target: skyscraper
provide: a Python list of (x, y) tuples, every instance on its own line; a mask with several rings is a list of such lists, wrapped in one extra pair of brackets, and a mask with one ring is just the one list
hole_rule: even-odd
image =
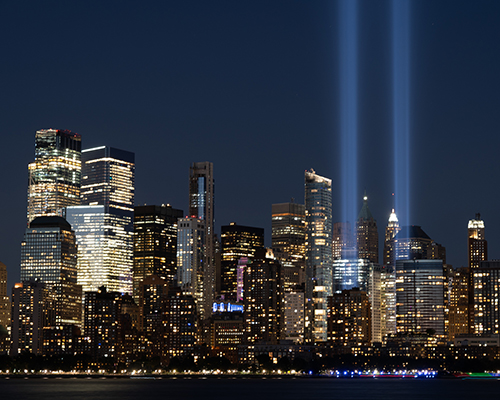
[(79, 281), (82, 285), (84, 292), (95, 291), (101, 286), (105, 286), (109, 292), (132, 293), (134, 184), (135, 174), (134, 153), (103, 146), (82, 151), (82, 183), (81, 198), (82, 206), (72, 207), (66, 207), (66, 218), (75, 231), (78, 245), (78, 260)]
[(449, 286), (450, 290), (449, 301), (449, 327), (448, 340), (452, 342), (456, 335), (465, 334), (469, 334), (469, 316), (468, 312), (469, 308), (469, 276), (470, 272), (469, 268), (460, 268), (450, 271), (449, 278), (450, 282)]
[(221, 293), (228, 299), (235, 300), (237, 289), (237, 272), (238, 260), (242, 257), (254, 257), (256, 250), (264, 247), (264, 229), (238, 225), (235, 222), (221, 227)]
[(356, 258), (356, 254), (354, 242), (354, 238), (352, 233), (351, 224), (348, 222), (337, 222), (333, 224), (333, 233), (332, 248), (333, 260), (344, 259), (351, 259)]
[(368, 206), (368, 198), (365, 193), (363, 200), (363, 205), (356, 222), (356, 237), (358, 254), (358, 258), (368, 260), (373, 263), (378, 263), (378, 233), (376, 221), (373, 217)]
[(383, 256), (383, 265), (389, 265), (394, 266), (395, 261), (394, 257), (393, 244), (393, 238), (397, 235), (400, 230), (398, 219), (394, 209), (392, 209), (391, 213), (388, 220), (388, 224), (386, 228), (385, 235), (384, 247)]
[(487, 242), (485, 238), (485, 225), (479, 213), (477, 213), (474, 219), (468, 221), (468, 257), (469, 279), (468, 289), (469, 301), (469, 333), (474, 333), (475, 329), (475, 316), (474, 273), (475, 269), (479, 268), (481, 262), (488, 259), (488, 251)]
[(498, 300), (500, 296), (500, 287), (498, 283), (500, 282), (500, 261), (496, 260), (490, 261), (482, 261), (479, 267), (470, 269), (473, 283), (473, 294), (474, 298), (473, 307), (473, 316), (472, 333), (479, 334), (487, 334), (498, 335), (500, 332), (500, 306)]
[(446, 338), (445, 323), (447, 319), (447, 279), (442, 260), (396, 260), (396, 278), (397, 332), (407, 334), (423, 334), (433, 332), (443, 343)]
[(281, 273), (281, 266), (278, 260), (275, 259), (272, 251), (262, 248), (257, 250), (254, 257), (244, 266), (243, 279), (244, 316), (245, 338), (248, 343), (252, 343), (263, 341), (270, 343), (277, 343), (280, 338), (282, 321), (283, 301), (283, 289)]
[(205, 232), (204, 220), (192, 217), (179, 219), (177, 237), (178, 241), (177, 250), (177, 284), (182, 290), (183, 294), (192, 296), (195, 300), (199, 317), (203, 320), (211, 315), (206, 311), (211, 309), (211, 305), (206, 304), (207, 298), (203, 296), (205, 280), (204, 272), (206, 272), (205, 265), (205, 240), (204, 236)]
[(306, 223), (306, 301), (306, 339), (310, 341), (323, 342), (327, 340), (327, 298), (332, 295), (332, 203), (331, 180), (318, 175), (312, 170), (305, 172), (305, 201)]
[(0, 324), (5, 328), (10, 327), (10, 303), (9, 298), (7, 294), (7, 269), (5, 264), (0, 261)]
[(178, 219), (183, 217), (182, 210), (175, 209), (168, 205), (145, 205), (134, 207), (134, 269), (133, 273), (134, 291), (134, 296), (138, 301), (138, 295), (137, 291), (141, 282), (147, 277), (153, 274), (165, 279), (168, 282), (172, 283), (176, 275), (177, 265), (177, 226)]
[(134, 153), (106, 146), (103, 146), (94, 148), (83, 150), (81, 155), (82, 161), (81, 205), (105, 205), (105, 212), (110, 212), (110, 209), (124, 211), (126, 215), (133, 215), (135, 184), (135, 157)]
[(63, 324), (81, 324), (81, 286), (77, 285), (77, 254), (75, 234), (68, 223), (64, 218), (56, 216), (36, 217), (26, 230), (21, 247), (21, 281), (37, 280), (43, 282), (54, 298), (55, 323), (58, 325)]
[[(291, 265), (297, 266), (303, 269), (305, 264), (305, 206), (297, 203), (290, 203), (272, 204), (272, 246), (274, 254), (280, 261), (284, 265), (288, 259)], [(280, 259), (280, 254), (287, 255), (286, 259)]]
[(215, 249), (215, 238), (214, 227), (215, 223), (214, 212), (214, 186), (213, 163), (209, 162), (196, 162), (191, 164), (190, 168), (189, 187), (189, 216), (203, 220), (205, 225), (204, 244), (205, 253), (204, 272), (204, 290), (203, 294), (204, 302), (204, 314), (209, 315), (211, 304), (215, 298), (216, 282)]
[(475, 219), (469, 220), (468, 225), (468, 264), (469, 268), (474, 269), (479, 267), (481, 262), (488, 259), (488, 253), (487, 242), (485, 238), (485, 225), (479, 213), (475, 214)]
[(28, 223), (39, 216), (61, 215), (62, 207), (80, 204), (81, 160), (81, 136), (68, 130), (44, 129), (36, 132), (35, 137), (35, 161), (29, 164), (28, 210), (27, 211)]
[(11, 350), (10, 355), (14, 356), (23, 352), (29, 352), (36, 355), (42, 353), (42, 346), (43, 328), (47, 326), (53, 325), (53, 316), (51, 312), (51, 297), (48, 290), (43, 282), (31, 280), (21, 283), (17, 283), (12, 290), (12, 317), (11, 340)]

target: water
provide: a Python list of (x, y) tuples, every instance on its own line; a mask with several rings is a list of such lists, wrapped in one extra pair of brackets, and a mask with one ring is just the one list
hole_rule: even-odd
[(287, 378), (280, 379), (274, 378), (238, 378), (234, 379), (226, 378), (219, 379), (211, 377), (207, 379), (197, 378), (169, 378), (157, 380), (135, 379), (104, 379), (66, 378), (62, 379), (50, 378), (11, 379), (7, 380), (0, 377), (0, 399), (4, 400), (17, 399), (29, 399), (46, 400), (68, 399), (75, 400), (82, 399), (91, 400), (98, 399), (143, 400), (156, 399), (179, 400), (201, 399), (264, 400), (355, 399), (371, 400), (384, 399), (402, 399), (406, 400), (421, 399), (448, 399), (453, 400), (466, 399), (470, 400), (478, 396), (494, 399), (500, 391), (500, 381), (472, 380), (443, 380), (387, 379), (383, 380), (371, 379), (342, 379), (308, 378), (295, 379)]

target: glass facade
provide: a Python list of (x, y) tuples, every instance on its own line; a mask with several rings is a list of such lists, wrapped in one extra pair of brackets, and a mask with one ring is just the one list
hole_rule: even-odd
[(211, 305), (215, 298), (216, 284), (215, 251), (215, 244), (214, 227), (215, 223), (214, 214), (214, 186), (213, 163), (209, 162), (196, 162), (191, 164), (190, 168), (189, 189), (189, 217), (197, 218), (204, 221), (205, 230), (204, 237), (204, 249), (205, 253), (204, 260), (204, 269), (203, 274), (204, 278), (203, 309), (203, 314), (209, 316)]
[[(67, 211), (67, 218), (74, 227), (82, 256), (82, 261), (79, 265), (82, 269), (81, 280), (85, 291), (95, 291), (104, 284), (108, 291), (132, 294), (133, 248), (133, 229), (135, 169), (135, 158), (134, 153), (105, 146), (82, 150), (82, 173), (81, 208), (76, 207)], [(94, 206), (101, 206), (101, 208), (90, 208)]]
[(242, 257), (252, 258), (255, 254), (256, 250), (264, 247), (264, 229), (237, 225), (238, 224), (233, 223), (221, 227), (221, 274), (222, 283), (221, 292), (229, 299), (236, 299), (237, 285), (237, 272), (238, 260)]
[(37, 280), (43, 282), (55, 297), (54, 311), (56, 324), (72, 323), (81, 324), (81, 286), (77, 285), (77, 252), (75, 234), (68, 223), (62, 217), (37, 217), (26, 230), (24, 239), (21, 245), (21, 281)]
[(78, 248), (78, 282), (82, 287), (83, 292), (96, 291), (103, 285), (110, 291), (122, 293), (131, 293), (132, 275), (133, 238), (129, 228), (133, 222), (129, 213), (122, 214), (118, 212), (106, 213), (103, 204), (94, 206), (78, 206), (66, 208), (66, 218), (75, 231)]
[(65, 130), (45, 129), (35, 132), (35, 161), (29, 164), (28, 212), (27, 210), (28, 223), (38, 216), (60, 215), (62, 208), (72, 205), (78, 205), (80, 201), (81, 166), (81, 135)]
[(306, 317), (306, 337), (307, 341), (322, 342), (327, 341), (327, 298), (333, 294), (332, 283), (332, 203), (331, 180), (318, 175), (313, 170), (305, 172), (305, 203), (306, 225)]
[(205, 309), (203, 300), (204, 274), (205, 253), (204, 242), (205, 226), (203, 220), (195, 218), (182, 218), (178, 220), (177, 249), (177, 284), (182, 290), (183, 294), (193, 296), (196, 302), (198, 313), (202, 319), (210, 315), (205, 315)]
[(500, 300), (500, 261), (495, 260), (491, 261), (485, 261), (481, 262), (480, 267), (472, 269), (471, 272), (473, 283), (473, 333), (478, 334), (487, 334), (498, 335), (500, 332)]
[(370, 276), (374, 268), (374, 264), (364, 259), (355, 259), (353, 260), (343, 259), (333, 261), (333, 288), (334, 292), (339, 293), (345, 290), (356, 288), (358, 288), (364, 291), (368, 291)]
[(183, 217), (183, 211), (175, 209), (168, 205), (154, 206), (156, 205), (136, 206), (134, 210), (134, 269), (133, 273), (134, 291), (134, 297), (138, 300), (138, 289), (141, 282), (149, 276), (154, 274), (164, 279), (168, 282), (172, 283), (176, 275), (177, 269), (177, 226), (178, 219)]
[(429, 333), (431, 329), (438, 338), (445, 339), (445, 322), (447, 318), (447, 281), (442, 260), (396, 260), (396, 314), (397, 332), (407, 334), (422, 334)]
[(290, 203), (272, 204), (272, 247), (277, 257), (283, 265), (288, 264), (295, 265), (304, 268), (305, 260), (305, 206), (301, 204)]

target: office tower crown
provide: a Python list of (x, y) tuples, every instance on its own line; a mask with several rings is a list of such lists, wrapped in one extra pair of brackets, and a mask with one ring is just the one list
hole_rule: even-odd
[(35, 161), (29, 164), (28, 210), (27, 211), (28, 223), (38, 216), (51, 215), (60, 215), (63, 207), (79, 204), (81, 175), (81, 135), (67, 130), (46, 129), (35, 132)]

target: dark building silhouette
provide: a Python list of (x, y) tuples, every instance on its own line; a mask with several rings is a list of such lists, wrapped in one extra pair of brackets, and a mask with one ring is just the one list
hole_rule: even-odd
[(378, 245), (378, 233), (376, 221), (373, 217), (368, 206), (368, 198), (365, 193), (363, 200), (363, 205), (356, 222), (356, 237), (358, 257), (356, 258), (368, 260), (373, 263), (378, 263), (379, 256), (378, 254), (379, 250)]

